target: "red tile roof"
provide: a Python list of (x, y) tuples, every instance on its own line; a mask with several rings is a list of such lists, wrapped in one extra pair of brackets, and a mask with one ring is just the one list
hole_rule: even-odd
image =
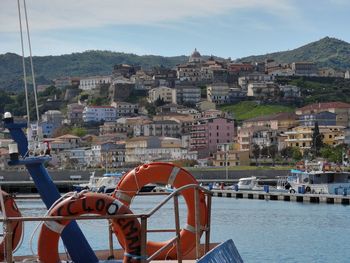
[(114, 108), (116, 107), (110, 106), (86, 106), (89, 108)]
[(314, 110), (321, 109), (325, 110), (331, 108), (350, 108), (350, 104), (342, 102), (327, 102), (323, 103), (318, 103), (310, 104), (304, 107), (297, 109), (301, 111)]

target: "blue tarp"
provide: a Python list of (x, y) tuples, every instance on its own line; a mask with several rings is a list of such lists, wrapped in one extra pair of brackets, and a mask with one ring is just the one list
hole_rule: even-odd
[(243, 263), (243, 259), (241, 257), (232, 239), (230, 239), (219, 245), (207, 253), (207, 254), (197, 261), (197, 263)]

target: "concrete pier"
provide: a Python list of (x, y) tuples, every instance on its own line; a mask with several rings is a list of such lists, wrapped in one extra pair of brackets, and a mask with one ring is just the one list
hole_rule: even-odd
[(221, 197), (241, 199), (245, 198), (246, 199), (270, 200), (273, 201), (285, 201), (289, 202), (292, 201), (296, 202), (313, 203), (320, 203), (335, 204), (350, 205), (350, 196), (337, 195), (319, 194), (303, 194), (280, 192), (271, 192), (267, 193), (263, 191), (244, 191), (222, 190), (213, 190), (213, 195), (216, 197)]

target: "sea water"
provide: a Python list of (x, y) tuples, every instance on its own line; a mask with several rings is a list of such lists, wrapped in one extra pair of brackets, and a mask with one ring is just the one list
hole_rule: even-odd
[[(232, 238), (245, 262), (350, 262), (350, 229), (349, 225), (350, 219), (349, 206), (324, 204), (314, 204), (290, 202), (240, 199), (228, 198), (213, 198), (212, 209), (211, 242), (221, 242)], [(79, 224), (93, 249), (108, 249), (108, 229), (106, 220), (95, 220), (93, 221), (80, 221)], [(148, 229), (165, 229), (174, 228), (174, 215), (172, 202), (170, 202), (148, 220)], [(37, 240), (38, 232), (31, 237), (37, 223), (25, 223), (25, 235), (21, 247), (16, 251), (15, 255), (27, 255), (37, 251)], [(145, 213), (151, 210), (164, 196), (152, 196), (148, 197), (138, 196), (134, 201), (131, 207), (134, 213)], [(32, 201), (16, 201), (23, 215), (44, 215), (46, 211), (44, 204), (40, 200)], [(156, 234), (150, 233), (147, 239), (160, 241), (170, 239), (175, 233), (160, 233)], [(180, 203), (181, 226), (186, 223), (187, 209), (182, 199)], [(118, 240), (114, 239), (114, 247), (119, 248)], [(64, 247), (60, 244), (60, 251), (64, 251)], [(32, 240), (32, 250), (30, 246), (30, 240)]]

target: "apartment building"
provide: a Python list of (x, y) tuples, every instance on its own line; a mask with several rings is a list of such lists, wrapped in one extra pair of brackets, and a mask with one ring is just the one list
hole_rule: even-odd
[(190, 134), (190, 148), (199, 152), (200, 157), (207, 157), (213, 154), (217, 149), (217, 145), (224, 143), (229, 143), (233, 142), (234, 138), (234, 124), (233, 120), (225, 118), (210, 118), (208, 119), (202, 119), (195, 121), (192, 127)]
[(89, 91), (97, 88), (99, 85), (104, 84), (110, 84), (112, 80), (112, 77), (110, 76), (92, 76), (88, 77), (82, 77), (80, 80), (79, 90), (80, 89), (85, 91)]
[(112, 122), (116, 120), (116, 110), (114, 107), (110, 106), (85, 106), (83, 112), (83, 121), (86, 122), (98, 122), (103, 121), (108, 122)]

